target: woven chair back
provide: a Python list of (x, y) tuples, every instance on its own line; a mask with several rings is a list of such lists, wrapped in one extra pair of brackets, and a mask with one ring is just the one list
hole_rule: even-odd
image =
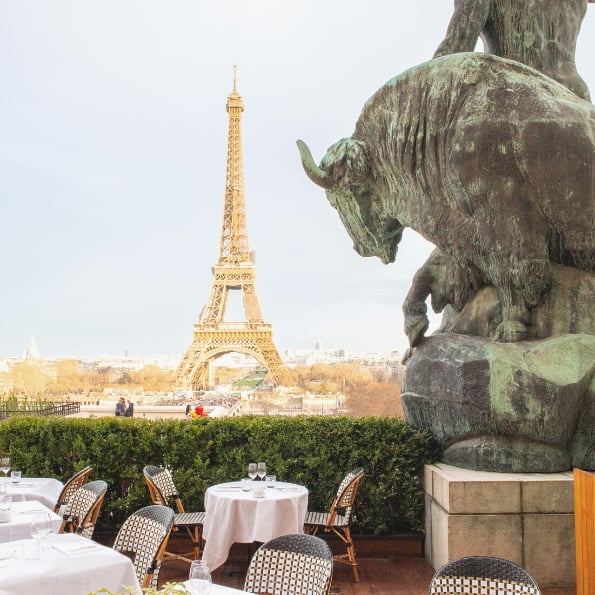
[(74, 493), (87, 482), (92, 470), (92, 466), (86, 466), (71, 477), (65, 484), (61, 492), (55, 505), (54, 512), (58, 513), (60, 511), (61, 507), (67, 504)]
[(167, 542), (173, 523), (174, 513), (171, 508), (160, 505), (150, 505), (135, 512), (125, 520), (117, 535), (112, 548), (131, 557), (139, 583), (143, 588), (152, 587), (157, 588), (159, 571)]
[(101, 480), (97, 480), (85, 484), (76, 491), (72, 496), (65, 509), (60, 533), (70, 532), (79, 534), (90, 539), (92, 538), (95, 526), (107, 489), (107, 483)]
[(169, 505), (172, 499), (176, 506), (177, 512), (182, 513), (185, 511), (172, 477), (170, 471), (164, 468), (151, 465), (148, 465), (143, 468), (143, 472), (148, 488), (151, 499), (154, 504)]
[(250, 562), (245, 582), (244, 589), (252, 593), (276, 595), (327, 595), (330, 591), (332, 578), (333, 562), (332, 552), (325, 541), (313, 535), (293, 534), (276, 538), (262, 545), (255, 553)]
[(364, 475), (364, 468), (357, 468), (346, 475), (339, 486), (336, 496), (331, 505), (329, 516), (330, 516), (329, 523), (331, 525), (336, 514), (342, 514), (345, 520), (345, 524), (349, 525), (359, 484)]
[(431, 582), (428, 593), (431, 594), (452, 595), (466, 593), (490, 593), (490, 595), (541, 595), (537, 584), (527, 571), (510, 561), (499, 558), (483, 556), (461, 558), (447, 563), (437, 570)]

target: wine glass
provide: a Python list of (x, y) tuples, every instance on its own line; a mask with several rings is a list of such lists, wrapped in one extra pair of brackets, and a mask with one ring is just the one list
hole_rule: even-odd
[(263, 481), (266, 475), (266, 463), (264, 462), (259, 462), (257, 466), (257, 473), (258, 477)]
[(0, 459), (0, 469), (4, 474), (4, 483), (6, 483), (6, 477), (11, 468), (11, 465), (10, 458), (6, 457), (4, 457)]
[(255, 463), (249, 463), (248, 468), (248, 477), (252, 480), (256, 479), (257, 473), (257, 464)]
[(212, 584), (210, 571), (205, 560), (192, 560), (189, 575), (189, 579), (187, 584), (189, 592), (193, 595), (206, 595), (211, 592)]
[(39, 513), (35, 515), (35, 516), (31, 525), (31, 535), (33, 539), (39, 542), (42, 550), (44, 549), (41, 545), (50, 533), (52, 528), (51, 525), (51, 521), (49, 513)]

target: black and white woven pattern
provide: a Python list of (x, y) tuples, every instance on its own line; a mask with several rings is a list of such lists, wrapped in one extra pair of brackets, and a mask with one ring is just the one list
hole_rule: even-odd
[(245, 582), (244, 589), (255, 594), (264, 593), (272, 595), (327, 595), (330, 591), (332, 577), (333, 563), (332, 553), (325, 541), (315, 536), (299, 534), (293, 534), (276, 538), (262, 545), (255, 553), (250, 563)]
[(71, 477), (65, 484), (61, 492), (55, 505), (54, 512), (59, 514), (60, 508), (68, 503), (75, 492), (86, 483), (92, 470), (92, 466), (86, 466)]
[(167, 469), (151, 465), (143, 467), (143, 472), (149, 491), (151, 499), (154, 504), (169, 505), (173, 499), (177, 512), (174, 518), (174, 532), (181, 528), (186, 531), (192, 543), (193, 548), (191, 552), (180, 554), (166, 551), (166, 557), (173, 557), (189, 561), (200, 558), (201, 554), (202, 530), (205, 517), (204, 511), (186, 512), (170, 472)]
[(463, 594), (476, 595), (540, 595), (539, 587), (529, 573), (514, 563), (500, 558), (481, 556), (462, 558), (446, 563), (435, 574), (431, 582), (429, 590), (430, 595), (438, 594), (449, 595)]
[(97, 480), (85, 484), (76, 491), (72, 496), (65, 509), (60, 533), (71, 532), (75, 532), (90, 539), (92, 538), (99, 511), (107, 490), (107, 483), (101, 480)]
[(334, 505), (335, 509), (342, 509), (343, 525), (349, 525), (351, 518), (354, 503), (359, 481), (358, 481), (364, 473), (362, 468), (358, 468), (348, 473), (344, 478), (338, 488), (336, 499)]
[[(113, 549), (131, 556), (139, 583), (145, 587), (157, 587), (158, 577), (161, 564), (161, 560), (158, 555), (164, 542), (168, 537), (172, 527), (174, 514), (173, 509), (160, 505), (151, 505), (138, 510), (126, 519), (119, 531), (113, 545)], [(151, 578), (146, 578), (148, 574)]]
[(152, 481), (159, 490), (165, 501), (164, 503), (168, 504), (168, 498), (174, 498), (178, 496), (178, 493), (169, 470), (156, 466), (148, 465), (143, 468), (144, 474)]
[(316, 535), (320, 532), (333, 533), (342, 541), (346, 548), (346, 552), (342, 554), (335, 554), (334, 561), (349, 564), (352, 568), (355, 581), (359, 581), (359, 574), (355, 548), (351, 537), (350, 528), (357, 491), (364, 472), (362, 468), (357, 468), (346, 475), (341, 482), (328, 512), (308, 512), (305, 519), (304, 528), (305, 532), (312, 535)]
[(186, 512), (175, 514), (174, 524), (179, 527), (191, 527), (195, 525), (200, 525), (204, 524), (205, 512)]
[(335, 497), (331, 505), (330, 512), (326, 513), (316, 512), (308, 512), (306, 518), (305, 525), (330, 525), (334, 527), (346, 527), (350, 525), (355, 498), (360, 480), (364, 473), (363, 468), (358, 468), (348, 473), (343, 479), (340, 484)]

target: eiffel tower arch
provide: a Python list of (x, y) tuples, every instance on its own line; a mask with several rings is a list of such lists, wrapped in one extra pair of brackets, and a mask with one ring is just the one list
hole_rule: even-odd
[[(212, 268), (213, 280), (209, 297), (198, 322), (194, 326), (192, 342), (183, 356), (176, 373), (177, 386), (195, 390), (209, 388), (209, 376), (210, 363), (222, 355), (232, 352), (243, 353), (253, 357), (269, 371), (276, 383), (284, 367), (273, 341), (272, 326), (264, 321), (255, 286), (255, 266), (249, 249), (245, 209), (242, 148), (241, 143), (241, 115), (244, 109), (243, 100), (237, 91), (235, 69), (233, 92), (228, 96), (227, 109), (229, 119), (226, 176), (223, 219), (218, 263)], [(246, 318), (245, 322), (224, 322), (229, 292), (235, 290), (242, 293), (244, 311)]]

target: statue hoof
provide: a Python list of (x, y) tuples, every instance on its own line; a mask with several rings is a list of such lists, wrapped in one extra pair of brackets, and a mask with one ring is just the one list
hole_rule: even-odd
[(527, 339), (527, 328), (522, 322), (516, 321), (504, 321), (496, 328), (495, 341), (499, 342), (512, 343), (521, 341)]

